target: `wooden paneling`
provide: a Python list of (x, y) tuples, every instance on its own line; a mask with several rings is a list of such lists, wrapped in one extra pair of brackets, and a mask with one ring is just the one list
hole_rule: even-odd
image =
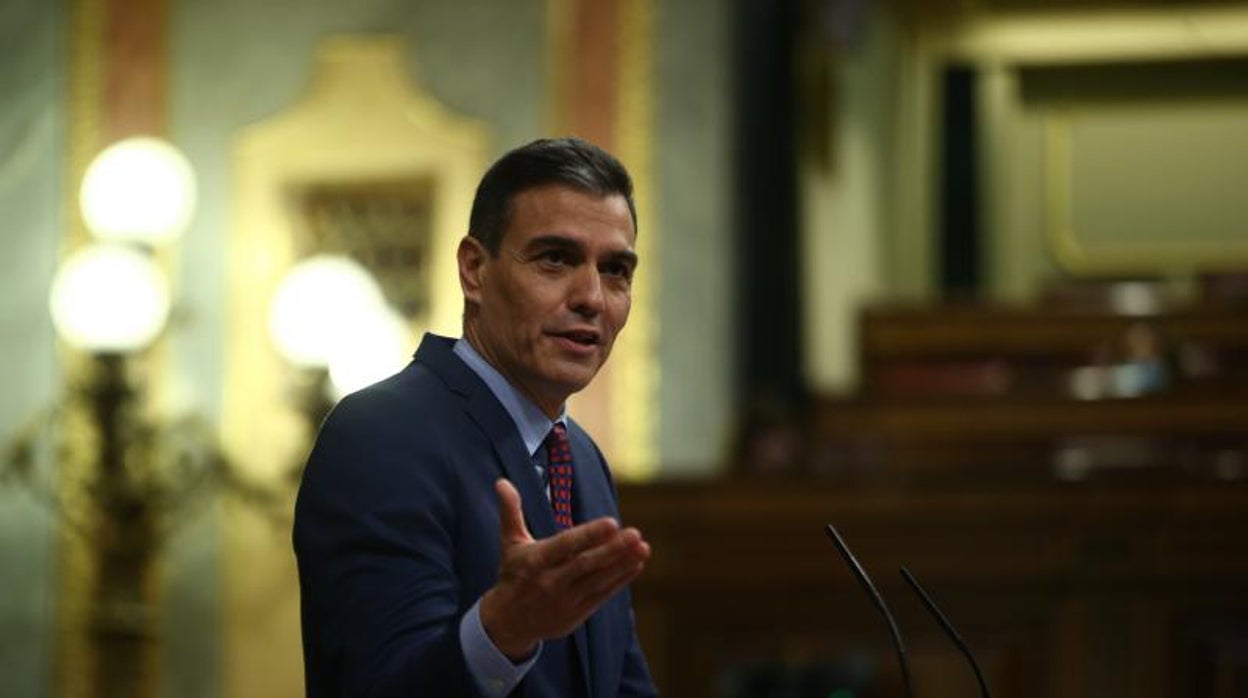
[[(1093, 308), (971, 307), (877, 309), (864, 314), (861, 334), (862, 392), (850, 399), (819, 401), (809, 415), (806, 455), (807, 471), (837, 479), (919, 482), (991, 482), (1011, 486), (1103, 478), (1164, 486), (1170, 483), (1240, 481), (1248, 478), (1248, 317), (1236, 308), (1192, 307), (1133, 317)], [(1117, 381), (1135, 371), (1153, 379), (1131, 391)], [(1151, 337), (1147, 355), (1141, 358), (1131, 336), (1142, 331)], [(1081, 390), (1079, 380), (1091, 372), (1100, 381), (1091, 393)]]
[(925, 697), (974, 695), (976, 688), (969, 670), (896, 574), (901, 564), (912, 570), (942, 605), (979, 656), (996, 696), (1218, 696), (1217, 688), (1244, 675), (1235, 651), (1248, 637), (1248, 600), (1248, 491), (1245, 487), (1185, 486), (1166, 490), (1095, 485), (1004, 490), (990, 487), (915, 488), (745, 481), (732, 483), (625, 486), (621, 492), (626, 520), (642, 529), (655, 550), (652, 564), (634, 588), (639, 627), (660, 687), (667, 696), (729, 696), (726, 679), (744, 666), (859, 667), (858, 695), (902, 695), (885, 627), (821, 530), (825, 523), (835, 523), (879, 584), (898, 617), (910, 647), (917, 692)]

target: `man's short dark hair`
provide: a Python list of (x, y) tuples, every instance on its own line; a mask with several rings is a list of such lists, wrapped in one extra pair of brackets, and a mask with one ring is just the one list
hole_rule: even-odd
[(491, 255), (497, 255), (510, 220), (512, 202), (517, 195), (526, 190), (552, 184), (564, 185), (581, 192), (603, 198), (614, 195), (624, 196), (636, 231), (637, 223), (632, 181), (627, 171), (615, 157), (597, 146), (577, 138), (540, 139), (510, 151), (491, 166), (478, 185), (470, 215), (469, 235), (481, 242)]

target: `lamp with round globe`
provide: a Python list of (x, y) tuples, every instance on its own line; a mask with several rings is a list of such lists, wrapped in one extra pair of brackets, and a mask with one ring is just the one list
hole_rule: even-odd
[(347, 332), (342, 333), (345, 341), (336, 344), (328, 365), (328, 374), (333, 398), (338, 399), (398, 372), (407, 362), (412, 342), (407, 323), (403, 316), (386, 303), (362, 309)]
[(162, 139), (146, 136), (137, 136), (120, 141), (101, 151), (88, 166), (80, 189), (80, 207), (88, 229), (99, 239), (137, 243), (155, 246), (165, 245), (177, 239), (191, 221), (196, 197), (194, 172), (188, 160), (177, 148)]
[(295, 400), (312, 429), (316, 428), (335, 399), (402, 368), (410, 339), (405, 320), (387, 304), (379, 284), (368, 270), (346, 255), (319, 254), (300, 261), (287, 272), (274, 295), (270, 309), (269, 332), (277, 352), (295, 369)]
[[(191, 420), (168, 422), (151, 419), (144, 411), (145, 391), (130, 378), (131, 361), (155, 342), (167, 324), (171, 304), (169, 285), (152, 249), (177, 239), (191, 218), (194, 201), (194, 175), (187, 160), (168, 143), (152, 138), (128, 139), (103, 150), (88, 167), (80, 193), (83, 218), (94, 240), (73, 251), (57, 269), (47, 300), (57, 334), (66, 344), (87, 354), (86, 373), (72, 362), (66, 398), (57, 406), (35, 417), (9, 448), (18, 471), (32, 474), (31, 457), (39, 441), (52, 434), (65, 440), (58, 452), (83, 471), (67, 477), (63, 465), (58, 477), (71, 479), (49, 486), (29, 475), (26, 483), (53, 501), (62, 521), (85, 538), (93, 567), (89, 633), (95, 691), (102, 696), (128, 696), (149, 694), (154, 651), (155, 606), (150, 598), (151, 577), (160, 545), (170, 530), (185, 521), (185, 505), (203, 495), (198, 485), (212, 479), (222, 462), (210, 430)], [(83, 414), (91, 426), (91, 434), (56, 430), (65, 414)], [(79, 479), (89, 484), (67, 494), (68, 484)]]
[(307, 258), (294, 265), (281, 280), (271, 302), (269, 320), (269, 333), (276, 349), (287, 361), (299, 367), (326, 368), (337, 351), (336, 345), (344, 341), (343, 330), (355, 322), (360, 313), (385, 303), (382, 290), (370, 272), (353, 259), (345, 255), (319, 254)]
[(59, 268), (54, 279), (49, 300), (54, 325), (60, 337), (72, 346), (93, 353), (131, 353), (147, 347), (159, 334), (167, 321), (170, 305), (169, 287), (164, 275), (150, 255), (129, 245), (96, 242), (77, 250)]

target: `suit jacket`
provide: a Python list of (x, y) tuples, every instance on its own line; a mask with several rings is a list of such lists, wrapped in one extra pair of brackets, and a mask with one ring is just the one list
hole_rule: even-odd
[[(308, 696), (477, 696), (459, 641), (459, 624), (463, 615), (497, 579), (499, 559), (499, 513), (493, 482), (506, 476), (520, 492), (527, 524), (535, 539), (552, 535), (556, 529), (550, 504), (513, 420), (483, 381), (452, 352), (453, 340), (427, 335), (412, 361), (401, 373), (342, 400), (325, 420), (304, 474), (296, 505), (294, 543), (299, 568), (306, 685)], [(656, 694), (634, 632), (630, 597), (625, 590), (608, 601), (570, 637), (544, 643), (541, 656), (512, 695), (599, 698)], [(569, 434), (574, 460), (574, 517), (577, 522), (618, 514), (615, 491), (606, 462), (588, 435), (569, 420)]]

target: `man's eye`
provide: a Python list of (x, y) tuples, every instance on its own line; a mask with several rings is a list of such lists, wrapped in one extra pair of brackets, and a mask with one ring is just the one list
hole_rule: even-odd
[(608, 263), (603, 266), (602, 273), (627, 280), (631, 279), (632, 270), (629, 265), (622, 263)]
[(542, 263), (551, 266), (562, 266), (568, 264), (568, 255), (563, 250), (549, 250), (541, 254), (539, 258)]

